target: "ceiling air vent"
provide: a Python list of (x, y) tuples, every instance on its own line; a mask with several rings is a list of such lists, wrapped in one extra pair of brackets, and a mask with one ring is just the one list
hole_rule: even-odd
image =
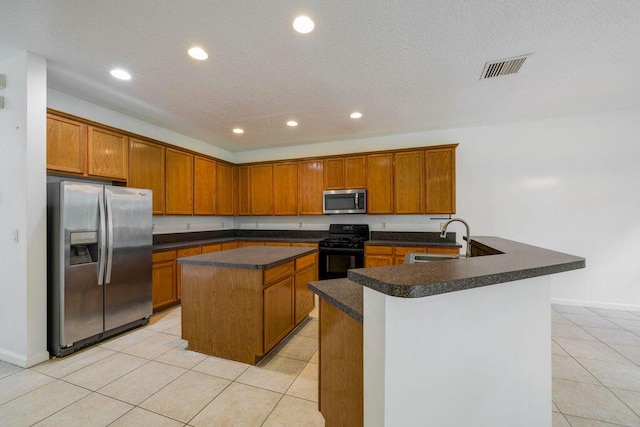
[(524, 55), (507, 59), (489, 62), (486, 63), (480, 79), (480, 80), (505, 75), (517, 73), (526, 59), (531, 54)]

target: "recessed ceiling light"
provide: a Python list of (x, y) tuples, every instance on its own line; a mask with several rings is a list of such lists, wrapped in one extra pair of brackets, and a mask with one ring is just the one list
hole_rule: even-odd
[(193, 47), (188, 50), (188, 55), (197, 60), (205, 60), (209, 57), (206, 51), (199, 47)]
[(233, 131), (233, 133), (238, 134), (243, 134), (244, 132), (244, 130), (240, 128), (234, 128)]
[(113, 77), (123, 80), (129, 80), (131, 79), (131, 75), (126, 71), (122, 69), (117, 68), (111, 70), (110, 73)]
[(358, 119), (362, 117), (362, 113), (358, 112), (354, 112), (350, 114), (350, 117), (354, 119)]
[(315, 23), (307, 16), (302, 15), (295, 18), (293, 22), (293, 28), (298, 32), (304, 34), (310, 33), (314, 29)]
[(298, 126), (298, 122), (292, 120), (290, 121), (286, 122), (287, 126), (294, 127)]

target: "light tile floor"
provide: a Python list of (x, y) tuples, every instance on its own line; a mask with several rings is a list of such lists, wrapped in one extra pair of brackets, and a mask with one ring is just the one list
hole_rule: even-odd
[[(317, 410), (318, 340), (317, 310), (256, 367), (187, 351), (185, 342), (180, 337), (180, 306), (152, 316), (150, 324), (62, 359), (54, 359), (26, 370), (0, 361), (0, 426), (107, 426), (201, 426), (224, 425), (255, 426), (324, 426), (324, 420)], [(633, 312), (553, 305), (552, 315), (553, 427), (585, 427), (640, 426), (640, 312)]]

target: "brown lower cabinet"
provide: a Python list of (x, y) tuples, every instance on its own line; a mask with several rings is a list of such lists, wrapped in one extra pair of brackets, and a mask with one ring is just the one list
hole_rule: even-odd
[(456, 247), (452, 248), (440, 247), (418, 246), (385, 246), (365, 245), (365, 267), (372, 267), (387, 266), (403, 264), (406, 253), (423, 253), (446, 254), (460, 254), (460, 249)]
[(152, 301), (153, 311), (155, 312), (176, 304), (177, 302), (176, 279), (176, 250), (153, 253), (152, 258)]
[(363, 426), (364, 422), (363, 397), (363, 325), (334, 306), (321, 298), (320, 303), (319, 343), (320, 351), (319, 376), (319, 408), (324, 418), (326, 427), (344, 426), (355, 427)]

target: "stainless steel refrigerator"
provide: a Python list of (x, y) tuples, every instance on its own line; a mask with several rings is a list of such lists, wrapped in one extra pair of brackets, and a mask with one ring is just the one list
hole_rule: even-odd
[(72, 181), (60, 181), (48, 183), (48, 294), (49, 352), (56, 356), (64, 356), (93, 343), (133, 327), (148, 323), (152, 310), (151, 282), (152, 244), (152, 194), (150, 190), (138, 189)]

